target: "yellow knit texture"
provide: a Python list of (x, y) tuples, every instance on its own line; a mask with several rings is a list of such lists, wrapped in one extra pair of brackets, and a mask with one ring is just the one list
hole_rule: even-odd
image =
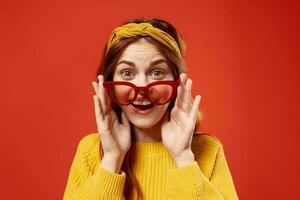
[[(220, 141), (213, 136), (205, 135), (195, 135), (192, 144), (192, 150), (195, 156), (195, 161), (192, 163), (183, 167), (177, 168), (171, 156), (161, 142), (138, 142), (131, 144), (134, 150), (131, 168), (142, 190), (143, 200), (234, 200), (238, 199), (233, 180), (225, 158), (223, 147)], [(102, 151), (100, 151), (101, 145), (100, 138), (98, 133), (91, 133), (81, 139), (70, 170), (63, 200), (132, 200), (136, 199), (136, 193), (132, 192), (132, 196), (124, 197), (123, 193), (125, 181), (129, 176), (123, 171), (119, 174), (113, 173), (105, 169), (101, 165)]]

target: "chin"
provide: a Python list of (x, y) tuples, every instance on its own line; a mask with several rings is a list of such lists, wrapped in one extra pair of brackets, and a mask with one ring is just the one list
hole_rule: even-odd
[(138, 118), (140, 119), (130, 119), (129, 121), (136, 127), (140, 129), (148, 129), (154, 126), (158, 123), (159, 119), (158, 122), (156, 119), (155, 121), (153, 120), (142, 118)]

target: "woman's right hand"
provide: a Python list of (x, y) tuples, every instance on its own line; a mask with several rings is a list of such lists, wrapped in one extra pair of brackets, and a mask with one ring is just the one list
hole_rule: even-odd
[(117, 172), (118, 173), (122, 165), (123, 160), (127, 151), (129, 150), (131, 143), (131, 139), (130, 124), (127, 118), (122, 111), (122, 123), (119, 123), (117, 116), (115, 112), (111, 107), (111, 102), (109, 98), (106, 93), (105, 89), (103, 85), (103, 76), (99, 74), (98, 78), (99, 82), (92, 81), (92, 84), (95, 91), (96, 95), (93, 96), (94, 99), (95, 113), (97, 125), (99, 135), (100, 133), (101, 142), (104, 154), (101, 162), (102, 166), (111, 171)]

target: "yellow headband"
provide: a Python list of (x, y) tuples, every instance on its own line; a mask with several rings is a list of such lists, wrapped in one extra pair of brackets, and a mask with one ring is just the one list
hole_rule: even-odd
[(111, 32), (107, 45), (107, 49), (106, 52), (114, 45), (119, 41), (124, 38), (128, 38), (136, 36), (144, 36), (148, 35), (152, 37), (171, 49), (176, 53), (179, 58), (181, 58), (182, 57), (177, 43), (172, 36), (171, 36), (167, 33), (159, 29), (152, 26), (152, 24), (148, 23), (138, 23), (140, 24), (134, 23), (128, 23), (113, 30), (112, 34)]

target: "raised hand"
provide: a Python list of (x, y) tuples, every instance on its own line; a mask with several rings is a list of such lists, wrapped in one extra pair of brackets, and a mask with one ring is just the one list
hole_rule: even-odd
[(103, 86), (103, 76), (99, 74), (98, 79), (99, 83), (95, 82), (91, 82), (95, 91), (96, 95), (93, 96), (94, 100), (95, 112), (96, 119), (98, 131), (100, 135), (101, 141), (101, 145), (103, 149), (104, 155), (101, 162), (104, 167), (111, 171), (118, 172), (121, 168), (124, 157), (126, 153), (130, 148), (131, 142), (130, 124), (124, 113), (122, 113), (122, 123), (119, 123), (117, 116), (115, 112), (111, 107), (111, 102), (109, 98), (106, 93), (105, 89)]
[(161, 130), (162, 141), (164, 145), (169, 151), (173, 158), (177, 167), (183, 166), (190, 163), (194, 160), (194, 155), (191, 149), (191, 145), (196, 122), (197, 116), (197, 112), (200, 104), (201, 96), (199, 95), (196, 96), (192, 106), (191, 105), (191, 96), (192, 80), (186, 78), (186, 74), (182, 73), (180, 76), (180, 84), (177, 90), (177, 95), (174, 106), (172, 110), (170, 115), (170, 119), (165, 115)]

